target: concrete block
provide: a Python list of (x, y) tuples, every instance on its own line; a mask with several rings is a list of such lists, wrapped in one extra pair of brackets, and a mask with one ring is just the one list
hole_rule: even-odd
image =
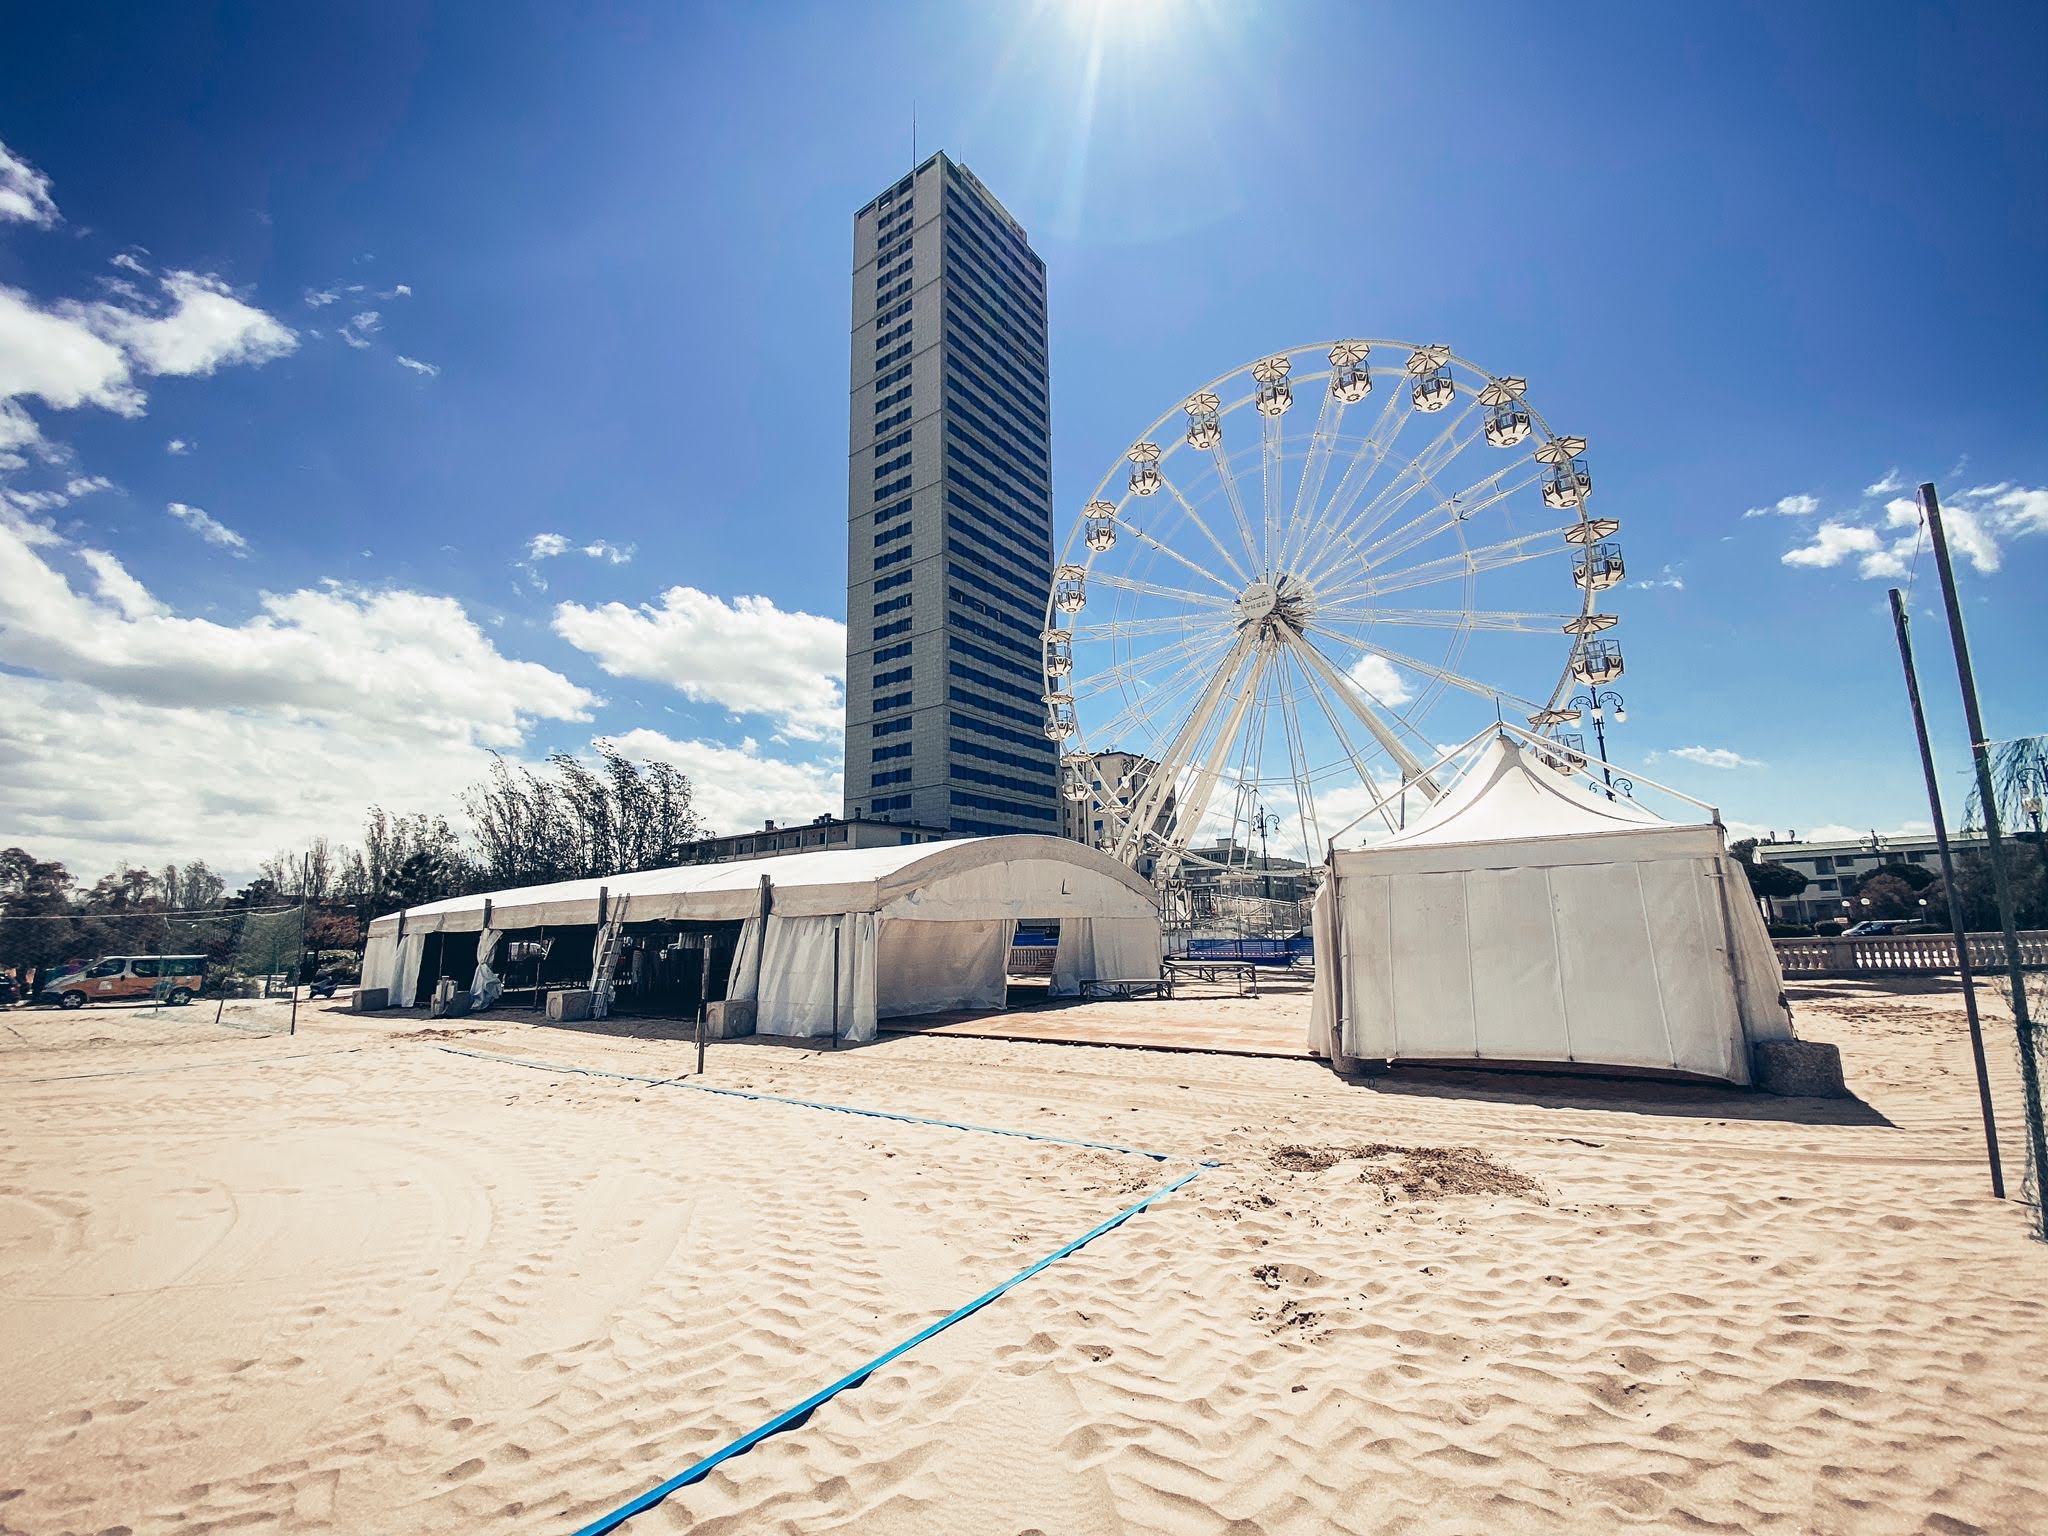
[(562, 989), (548, 992), (546, 1012), (548, 1020), (555, 1023), (581, 1021), (591, 1019), (593, 993), (587, 989)]
[(752, 1000), (722, 1000), (709, 1003), (706, 1008), (706, 1039), (730, 1039), (753, 1035), (756, 1030), (756, 1002)]
[(1792, 1040), (1760, 1042), (1753, 1047), (1752, 1074), (1755, 1086), (1762, 1091), (1784, 1096), (1850, 1097), (1844, 1081), (1839, 1049), (1835, 1045), (1822, 1042)]
[(350, 1012), (359, 1013), (383, 1010), (389, 1006), (389, 996), (387, 988), (374, 988), (358, 987), (353, 992), (350, 1007)]

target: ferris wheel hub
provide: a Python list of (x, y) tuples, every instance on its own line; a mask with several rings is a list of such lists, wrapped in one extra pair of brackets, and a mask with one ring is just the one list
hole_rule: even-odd
[(1258, 628), (1264, 638), (1286, 639), (1282, 631), (1297, 635), (1305, 629), (1314, 611), (1315, 601), (1314, 587), (1304, 577), (1291, 573), (1285, 573), (1270, 581), (1256, 581), (1243, 588), (1236, 605), (1240, 628)]

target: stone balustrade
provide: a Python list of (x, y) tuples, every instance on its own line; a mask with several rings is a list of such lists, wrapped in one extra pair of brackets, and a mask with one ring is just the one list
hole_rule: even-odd
[[(1773, 945), (1786, 978), (1935, 974), (1958, 970), (1954, 940), (1949, 933), (1840, 938), (1818, 937), (1773, 939)], [(2002, 937), (1998, 932), (1966, 934), (1970, 963), (1980, 975), (2004, 970), (2007, 962)], [(2031, 930), (2018, 935), (2023, 966), (2031, 969), (2048, 968), (2048, 930)]]

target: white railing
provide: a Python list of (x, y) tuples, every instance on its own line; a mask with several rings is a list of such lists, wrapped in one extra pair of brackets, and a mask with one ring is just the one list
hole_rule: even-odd
[[(1772, 940), (1783, 972), (1787, 977), (1934, 974), (1958, 970), (1954, 939), (1950, 933), (1842, 938), (1781, 938)], [(2003, 971), (2007, 962), (2002, 935), (1994, 932), (1966, 934), (1970, 964), (1979, 974)], [(2029, 969), (2048, 968), (2048, 930), (2033, 930), (2018, 935), (2022, 964)]]

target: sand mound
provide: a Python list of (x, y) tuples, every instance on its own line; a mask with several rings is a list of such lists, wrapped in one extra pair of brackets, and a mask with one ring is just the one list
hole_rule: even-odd
[(1395, 1192), (1413, 1199), (1438, 1199), (1453, 1195), (1511, 1196), (1543, 1200), (1541, 1186), (1532, 1178), (1501, 1163), (1479, 1148), (1415, 1146), (1373, 1143), (1344, 1146), (1307, 1146), (1289, 1143), (1270, 1153), (1271, 1166), (1293, 1173), (1319, 1173), (1350, 1159), (1366, 1162), (1359, 1179), (1382, 1187), (1390, 1199)]

